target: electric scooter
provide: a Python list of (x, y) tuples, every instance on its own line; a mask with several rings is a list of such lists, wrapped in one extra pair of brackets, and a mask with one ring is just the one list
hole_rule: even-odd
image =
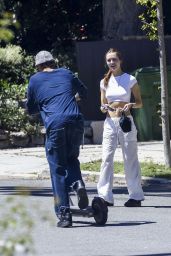
[(103, 198), (98, 197), (94, 197), (94, 198), (92, 201), (92, 205), (87, 207), (88, 208), (83, 209), (79, 209), (76, 207), (75, 207), (71, 198), (72, 197), (68, 197), (70, 198), (70, 210), (73, 216), (77, 216), (86, 217), (90, 218), (93, 217), (96, 223), (96, 224), (100, 225), (104, 225), (107, 221), (108, 215), (108, 209), (106, 203)]

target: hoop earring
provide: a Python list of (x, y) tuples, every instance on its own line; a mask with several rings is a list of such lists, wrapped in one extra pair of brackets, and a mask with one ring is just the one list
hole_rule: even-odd
[(105, 69), (108, 69), (108, 66), (105, 62), (105, 66), (104, 64)]

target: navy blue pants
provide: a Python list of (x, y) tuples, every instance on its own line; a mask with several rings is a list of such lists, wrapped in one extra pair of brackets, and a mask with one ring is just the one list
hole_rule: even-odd
[(47, 159), (49, 164), (52, 184), (53, 193), (54, 197), (55, 205), (55, 210), (57, 217), (64, 208), (69, 208), (69, 197), (68, 192), (69, 194), (70, 187), (74, 182), (78, 180), (82, 180), (80, 168), (80, 163), (78, 159), (79, 154), (80, 146), (82, 142), (84, 129), (84, 124), (83, 120), (76, 120), (71, 123), (65, 124), (62, 128), (58, 129), (52, 129), (47, 132), (46, 143), (45, 142), (46, 153)]

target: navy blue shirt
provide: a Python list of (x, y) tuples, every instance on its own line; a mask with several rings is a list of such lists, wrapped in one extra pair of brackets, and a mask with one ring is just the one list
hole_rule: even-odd
[(82, 116), (79, 110), (79, 107), (77, 103), (75, 98), (75, 94), (78, 93), (80, 98), (82, 99), (86, 98), (87, 94), (87, 88), (83, 84), (70, 70), (63, 68), (59, 68), (49, 72), (38, 72), (31, 77), (29, 82), (27, 94), (27, 109), (29, 114), (34, 114), (40, 111), (46, 129), (53, 128), (57, 128), (61, 127), (66, 123), (71, 122), (76, 119)]

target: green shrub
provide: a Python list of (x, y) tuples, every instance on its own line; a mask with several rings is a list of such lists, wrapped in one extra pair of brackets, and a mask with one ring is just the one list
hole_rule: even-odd
[(39, 119), (35, 120), (29, 117), (24, 108), (22, 102), (25, 97), (28, 81), (29, 76), (34, 73), (33, 62), (33, 57), (25, 55), (27, 54), (18, 46), (13, 45), (9, 45), (4, 48), (0, 48), (0, 67), (1, 71), (0, 88), (0, 128), (4, 130), (11, 131), (20, 131), (22, 130), (29, 134), (29, 133), (33, 134), (38, 133), (39, 129)]
[(0, 128), (4, 130), (11, 131), (20, 131), (22, 130), (29, 134), (39, 133), (40, 123), (39, 119), (34, 119), (33, 117), (29, 117), (29, 115), (28, 115), (23, 107), (23, 100), (25, 97), (26, 87), (28, 86), (24, 85), (18, 85), (14, 84), (12, 85), (6, 82), (7, 81), (0, 80)]
[(0, 65), (1, 75), (1, 79), (13, 84), (25, 84), (28, 79), (32, 73), (34, 73), (33, 61), (33, 57), (31, 56), (27, 56), (20, 46), (12, 45), (8, 45), (4, 48), (0, 48)]
[[(0, 48), (0, 68), (1, 72), (0, 87), (0, 128), (4, 130), (11, 131), (19, 131), (23, 130), (28, 134), (35, 134), (40, 132), (40, 124), (41, 120), (40, 115), (38, 117), (34, 118), (28, 116), (23, 108), (20, 103), (25, 98), (25, 94), (29, 78), (35, 71), (34, 67), (34, 63), (33, 56), (27, 56), (20, 46), (13, 45), (9, 44), (4, 48)], [(57, 56), (59, 67), (63, 66), (71, 68), (73, 70), (74, 68), (73, 63), (74, 55), (72, 50), (70, 48), (69, 54), (66, 54), (64, 51), (57, 54), (57, 52), (53, 51), (54, 56)]]

